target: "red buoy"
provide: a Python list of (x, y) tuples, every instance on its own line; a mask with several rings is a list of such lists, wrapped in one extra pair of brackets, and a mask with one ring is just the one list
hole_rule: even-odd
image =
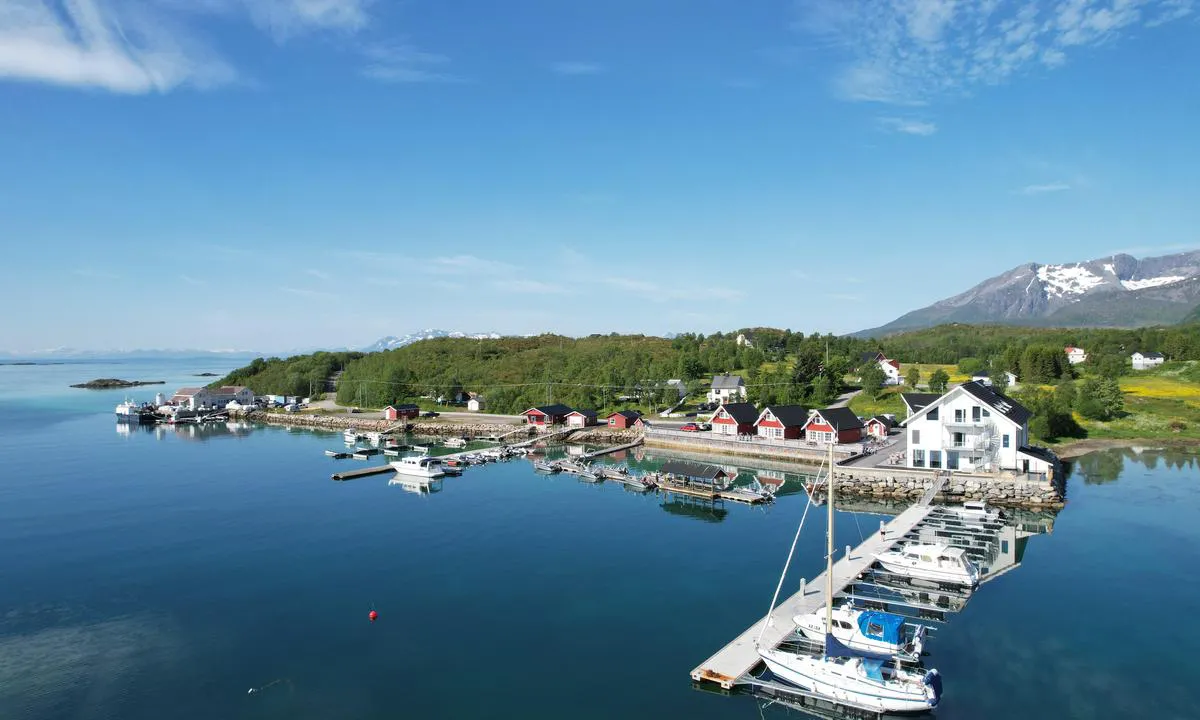
[(373, 622), (377, 620), (378, 614), (376, 610), (371, 610), (368, 615), (370, 621)]

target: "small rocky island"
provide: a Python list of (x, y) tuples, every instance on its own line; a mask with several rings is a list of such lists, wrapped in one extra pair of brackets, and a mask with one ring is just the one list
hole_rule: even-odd
[(107, 389), (136, 387), (140, 386), (165, 384), (165, 381), (130, 381), (113, 378), (100, 378), (83, 383), (70, 385), (71, 388), (94, 389)]
[(193, 376), (197, 377), (216, 377), (218, 373), (206, 372), (201, 372), (203, 373), (198, 373)]

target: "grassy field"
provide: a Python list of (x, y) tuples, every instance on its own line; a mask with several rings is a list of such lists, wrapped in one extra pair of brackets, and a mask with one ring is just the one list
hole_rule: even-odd
[(887, 413), (894, 414), (899, 421), (906, 417), (906, 411), (900, 395), (908, 389), (902, 387), (893, 387), (886, 390), (884, 395), (877, 400), (872, 398), (867, 392), (860, 392), (851, 399), (849, 406), (859, 417), (866, 417)]
[[(944, 370), (949, 376), (949, 384), (958, 384), (966, 382), (970, 380), (970, 376), (958, 372), (956, 365), (946, 364), (902, 364), (900, 370), (903, 378), (914, 365), (920, 372), (920, 379), (921, 387), (925, 388), (931, 375), (939, 369)], [(911, 389), (908, 391), (916, 391)]]
[(1089, 438), (1104, 439), (1171, 439), (1200, 438), (1200, 383), (1193, 379), (1200, 375), (1200, 363), (1172, 363), (1159, 369), (1136, 373), (1119, 379), (1126, 400), (1126, 415), (1105, 423), (1077, 417), (1077, 421), (1087, 430)]

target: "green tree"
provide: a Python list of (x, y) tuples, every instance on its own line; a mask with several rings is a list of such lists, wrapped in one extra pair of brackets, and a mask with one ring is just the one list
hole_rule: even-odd
[(905, 384), (914, 391), (917, 389), (920, 379), (920, 373), (919, 368), (914, 365), (909, 368), (905, 376)]
[(972, 357), (967, 357), (959, 360), (957, 365), (958, 373), (971, 376), (984, 369), (984, 364), (982, 360)]
[(836, 398), (837, 394), (836, 387), (826, 375), (818, 375), (811, 383), (811, 389), (808, 395), (810, 403), (817, 406), (825, 406)]
[(929, 388), (932, 392), (941, 393), (945, 392), (949, 382), (949, 376), (944, 369), (939, 368), (930, 375), (928, 383)]
[(860, 380), (864, 391), (870, 393), (872, 397), (877, 399), (883, 395), (887, 379), (886, 375), (878, 363), (872, 363), (865, 368), (861, 373)]
[(1123, 394), (1117, 381), (1109, 378), (1090, 378), (1084, 382), (1077, 399), (1075, 407), (1082, 416), (1095, 420), (1107, 421), (1119, 416), (1124, 412), (1124, 401)]
[(989, 374), (992, 384), (992, 389), (998, 393), (1004, 393), (1008, 387), (1008, 378), (1005, 370), (998, 362), (994, 362)]

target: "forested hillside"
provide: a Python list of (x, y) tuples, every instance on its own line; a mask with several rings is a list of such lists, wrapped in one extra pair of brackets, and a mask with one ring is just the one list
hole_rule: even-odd
[(327, 379), (353, 361), (363, 357), (363, 352), (317, 352), (312, 354), (292, 357), (287, 359), (273, 358), (267, 359), (259, 358), (214, 383), (210, 387), (225, 385), (245, 385), (258, 394), (280, 394), (306, 397), (320, 392), (324, 389)]

